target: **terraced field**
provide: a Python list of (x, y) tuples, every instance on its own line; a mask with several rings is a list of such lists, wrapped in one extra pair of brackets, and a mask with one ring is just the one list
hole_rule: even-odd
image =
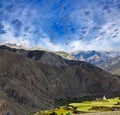
[[(64, 106), (62, 106), (58, 108), (55, 108), (51, 110), (43, 110), (43, 111), (40, 111), (34, 114), (29, 114), (29, 115), (76, 115), (77, 114), (79, 115), (80, 114), (84, 113), (84, 115), (85, 115), (85, 113), (89, 113), (89, 114), (86, 114), (86, 115), (93, 115), (93, 112), (94, 114), (97, 114), (97, 115), (100, 114), (100, 115), (107, 115), (108, 113), (101, 113), (101, 112), (106, 112), (106, 111), (120, 111), (120, 100), (119, 97), (111, 98), (106, 100), (93, 100), (93, 101), (85, 101), (80, 103), (71, 103)], [(111, 113), (111, 115), (117, 115), (117, 114), (115, 114), (115, 113), (117, 113), (117, 112), (109, 112), (109, 114)], [(120, 112), (118, 114), (119, 115)], [(92, 114), (90, 114), (91, 112)], [(112, 114), (112, 113), (114, 113), (114, 114)], [(101, 113), (101, 114), (100, 114)]]

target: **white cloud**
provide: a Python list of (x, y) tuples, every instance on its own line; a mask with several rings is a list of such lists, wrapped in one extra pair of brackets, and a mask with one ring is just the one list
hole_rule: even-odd
[(51, 42), (49, 38), (42, 38), (44, 39), (40, 39), (39, 44), (39, 46), (52, 51), (59, 51), (64, 50), (64, 46), (62, 47), (63, 46), (59, 44), (55, 44)]
[(6, 32), (6, 34), (4, 34), (0, 35), (0, 41), (3, 41), (0, 43), (9, 43), (18, 45), (22, 45), (24, 47), (29, 47), (30, 45), (30, 44), (29, 40), (24, 38), (25, 37), (20, 36), (16, 36), (15, 38), (14, 34), (14, 30), (9, 23), (3, 22), (4, 29)]
[[(48, 4), (44, 4), (45, 6), (43, 7), (39, 6), (33, 7), (33, 2), (30, 4), (25, 5), (25, 8), (20, 7), (19, 4), (15, 12), (9, 13), (3, 11), (3, 13), (7, 13), (8, 20), (2, 22), (4, 26), (4, 28), (6, 32), (5, 34), (0, 35), (0, 41), (3, 43), (11, 43), (24, 46), (25, 47), (32, 47), (36, 45), (39, 47), (42, 47), (49, 50), (56, 51), (60, 50), (65, 51), (86, 50), (119, 50), (120, 46), (117, 45), (120, 43), (120, 31), (119, 26), (120, 28), (120, 18), (119, 11), (114, 8), (110, 8), (111, 12), (108, 13), (108, 11), (103, 9), (104, 4), (101, 5), (96, 7), (95, 3), (90, 3), (86, 6), (86, 1), (84, 4), (84, 0), (83, 0), (81, 4), (78, 4), (81, 2), (77, 1), (76, 1), (74, 5), (76, 10), (70, 11), (69, 15), (67, 14), (61, 4), (60, 12), (65, 13), (68, 15), (64, 16), (69, 16), (68, 19), (71, 22), (71, 27), (75, 28), (75, 32), (74, 32), (70, 34), (65, 34), (62, 39), (61, 41), (67, 42), (67, 46), (65, 43), (60, 43), (60, 41), (59, 40), (54, 43), (50, 40), (48, 31), (46, 33), (47, 26), (44, 29), (44, 24), (45, 25), (51, 26), (50, 23), (61, 22), (57, 16), (54, 21), (54, 12), (49, 12), (49, 9), (52, 7)], [(16, 19), (16, 18), (20, 19), (23, 24), (23, 28), (21, 28), (20, 36), (15, 36), (15, 30), (9, 22), (14, 19)], [(97, 30), (96, 28), (95, 33), (92, 31), (93, 27), (101, 27), (101, 29)], [(98, 23), (94, 21), (94, 17), (98, 16)], [(26, 26), (30, 27), (28, 31), (23, 31)], [(82, 27), (85, 27), (85, 34), (83, 31)], [(113, 31), (118, 28), (118, 32)], [(85, 14), (86, 11), (90, 12), (88, 13), (90, 14)], [(53, 29), (54, 32), (55, 30), (55, 34), (57, 34), (56, 30)], [(64, 2), (64, 6), (67, 5), (67, 1), (66, 4)], [(50, 22), (46, 18), (51, 19)], [(68, 21), (62, 26), (68, 25), (66, 24)], [(116, 33), (118, 34), (115, 38)], [(81, 6), (85, 6), (87, 7), (81, 7)], [(47, 29), (51, 29), (53, 27), (49, 28)], [(42, 30), (43, 28), (44, 32), (40, 30)], [(61, 17), (63, 16), (65, 15), (61, 15)], [(101, 22), (102, 20), (103, 18), (103, 22)], [(33, 32), (37, 31), (37, 33)], [(104, 33), (103, 35), (100, 33)], [(60, 39), (58, 38), (60, 37), (56, 38), (56, 39)], [(70, 40), (68, 39), (66, 38), (70, 38)], [(50, 8), (46, 7), (49, 6)]]

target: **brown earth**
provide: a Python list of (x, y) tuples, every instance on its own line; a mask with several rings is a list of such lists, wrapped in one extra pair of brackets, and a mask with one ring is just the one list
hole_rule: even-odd
[(56, 99), (67, 98), (79, 98), (84, 96), (101, 95), (105, 94), (106, 95), (111, 95), (116, 94), (113, 92), (120, 92), (120, 79), (116, 77), (114, 77), (108, 73), (88, 63), (79, 61), (66, 60), (55, 54), (50, 52), (41, 51), (35, 50), (37, 51), (30, 51), (14, 49), (9, 48), (9, 49), (2, 46), (1, 48), (0, 46), (0, 114), (3, 115), (23, 115), (28, 113), (32, 113), (39, 110), (51, 108), (55, 106), (55, 101)]

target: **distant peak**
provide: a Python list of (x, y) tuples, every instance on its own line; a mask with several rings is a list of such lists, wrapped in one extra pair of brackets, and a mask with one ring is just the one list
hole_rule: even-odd
[(46, 50), (45, 49), (38, 46), (28, 47), (22, 46), (24, 45), (19, 45), (15, 43), (16, 44), (12, 43), (14, 44), (10, 43), (2, 43), (4, 44), (0, 44), (0, 46), (6, 46), (12, 48), (19, 49), (32, 50), (41, 50), (48, 51)]

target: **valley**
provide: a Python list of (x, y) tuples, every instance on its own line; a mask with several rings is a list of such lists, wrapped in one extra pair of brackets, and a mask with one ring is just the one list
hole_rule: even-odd
[[(55, 53), (42, 50), (30, 50), (11, 48), (7, 46), (0, 46), (0, 89), (1, 93), (0, 94), (1, 110), (1, 114), (18, 115), (25, 115), (29, 113), (34, 113), (41, 110), (44, 110), (60, 106), (61, 104), (56, 104), (56, 100), (77, 99), (79, 99), (86, 96), (94, 97), (98, 97), (102, 95), (106, 95), (108, 97), (114, 97), (119, 96), (120, 92), (120, 79), (101, 69), (92, 65), (92, 64), (82, 61), (71, 60), (67, 60), (55, 54)], [(67, 103), (66, 102), (62, 104), (63, 105)]]
[[(110, 110), (111, 111), (119, 111), (120, 109), (120, 101), (119, 97), (114, 97), (116, 98), (111, 98), (103, 100), (103, 99), (94, 100), (90, 101), (84, 101), (80, 103), (81, 102), (71, 103), (70, 103), (64, 106), (58, 107), (60, 108), (56, 108), (49, 110), (43, 110), (38, 112), (34, 114), (27, 114), (30, 115), (77, 115), (81, 114), (86, 115), (85, 113), (88, 113), (92, 115), (96, 113), (96, 115), (102, 112), (107, 112), (108, 110), (110, 114)], [(112, 113), (112, 112), (111, 113), (112, 115), (115, 115), (113, 114)]]
[(0, 0), (0, 115), (120, 115), (120, 0)]

